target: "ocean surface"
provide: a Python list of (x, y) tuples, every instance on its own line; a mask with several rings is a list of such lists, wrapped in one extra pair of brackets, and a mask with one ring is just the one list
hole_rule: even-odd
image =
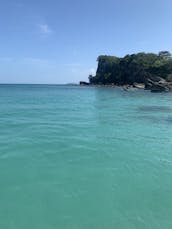
[(124, 91), (120, 89), (72, 86), (40, 85), (0, 85), (0, 229), (172, 229), (172, 93), (155, 94), (142, 90)]

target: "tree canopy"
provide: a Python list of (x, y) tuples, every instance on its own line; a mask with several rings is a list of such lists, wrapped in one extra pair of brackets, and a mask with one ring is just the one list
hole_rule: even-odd
[(121, 84), (119, 85), (126, 84), (132, 84), (135, 82), (140, 83), (144, 83), (147, 78), (156, 77), (160, 77), (165, 79), (168, 81), (172, 81), (172, 57), (169, 51), (162, 51), (157, 54), (151, 53), (145, 53), (143, 52), (135, 54), (127, 55), (122, 58), (114, 56), (101, 55), (97, 58), (98, 64), (97, 70), (95, 76), (90, 75), (89, 80), (91, 84)]

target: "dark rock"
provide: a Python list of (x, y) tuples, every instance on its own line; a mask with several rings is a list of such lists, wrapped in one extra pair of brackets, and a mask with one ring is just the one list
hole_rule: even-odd
[(151, 92), (169, 92), (169, 88), (165, 86), (161, 85), (156, 84), (158, 85), (153, 85), (151, 89)]
[(84, 81), (80, 81), (80, 85), (85, 86), (90, 85), (90, 83)]
[(171, 83), (168, 82), (164, 79), (160, 77), (150, 77), (152, 78), (148, 78), (146, 81), (145, 85), (145, 89), (150, 90), (152, 91), (150, 92), (168, 92), (172, 90), (172, 86)]

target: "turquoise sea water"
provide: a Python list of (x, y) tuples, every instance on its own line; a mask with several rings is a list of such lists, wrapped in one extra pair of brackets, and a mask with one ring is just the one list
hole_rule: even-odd
[(153, 94), (142, 90), (126, 92), (119, 89), (109, 88), (97, 88), (73, 86), (27, 85), (0, 85), (0, 229), (115, 229), (172, 229), (172, 94)]

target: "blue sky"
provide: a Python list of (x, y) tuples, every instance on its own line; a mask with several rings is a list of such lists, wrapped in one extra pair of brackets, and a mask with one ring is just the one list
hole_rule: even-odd
[(95, 72), (97, 65), (96, 60), (99, 55), (103, 54), (121, 56), (136, 52), (158, 52), (161, 50), (167, 50), (172, 51), (172, 1), (170, 0), (70, 0), (0, 0), (0, 83), (64, 83), (77, 82), (80, 80), (87, 80), (89, 74)]

